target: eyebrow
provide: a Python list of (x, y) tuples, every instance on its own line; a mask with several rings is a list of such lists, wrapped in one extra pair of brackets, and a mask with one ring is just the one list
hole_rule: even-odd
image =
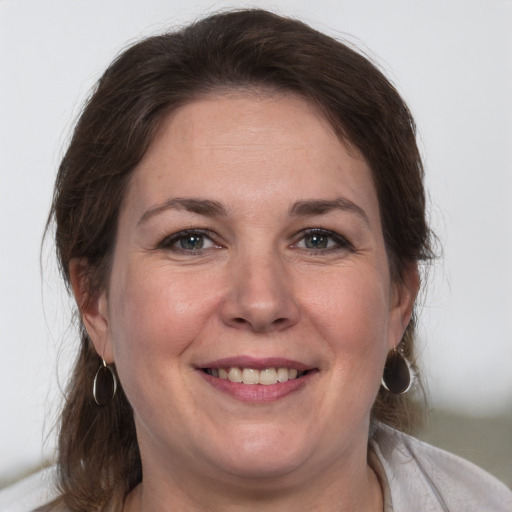
[(143, 213), (137, 224), (138, 225), (146, 222), (153, 217), (167, 210), (184, 210), (201, 215), (215, 217), (213, 216), (218, 216), (222, 217), (227, 215), (227, 210), (222, 204), (216, 201), (206, 199), (188, 198), (171, 198), (163, 203), (155, 205)]
[(305, 200), (294, 203), (289, 212), (290, 216), (308, 216), (321, 215), (329, 212), (333, 210), (341, 210), (356, 214), (358, 216), (371, 228), (370, 220), (364, 209), (346, 198), (339, 197), (333, 200)]
[[(213, 217), (223, 217), (227, 216), (227, 209), (219, 202), (212, 200), (196, 198), (172, 198), (162, 203), (154, 206), (145, 211), (138, 221), (137, 225), (144, 223), (153, 217), (167, 210), (184, 210), (201, 215)], [(302, 217), (321, 215), (336, 210), (348, 211), (357, 215), (370, 227), (371, 227), (368, 215), (361, 207), (347, 199), (339, 197), (333, 200), (306, 200), (298, 201), (292, 205), (289, 211), (289, 216)]]

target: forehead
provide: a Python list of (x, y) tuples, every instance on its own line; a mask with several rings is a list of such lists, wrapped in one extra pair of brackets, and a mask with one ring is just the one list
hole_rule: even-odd
[(184, 105), (163, 119), (158, 131), (143, 159), (134, 171), (128, 195), (137, 195), (137, 202), (146, 204), (164, 201), (171, 195), (178, 197), (205, 195), (220, 201), (253, 203), (257, 209), (269, 202), (317, 198), (330, 199), (342, 195), (365, 204), (376, 200), (371, 173), (365, 161), (356, 150), (341, 142), (328, 121), (314, 106), (298, 96), (273, 93), (234, 93), (206, 96)]

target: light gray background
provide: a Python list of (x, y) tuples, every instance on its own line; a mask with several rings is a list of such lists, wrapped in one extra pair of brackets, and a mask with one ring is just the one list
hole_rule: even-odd
[(63, 384), (74, 347), (73, 332), (68, 329), (71, 306), (57, 276), (51, 244), (47, 244), (40, 261), (40, 243), (51, 196), (55, 170), (84, 97), (107, 64), (129, 42), (191, 20), (202, 14), (230, 6), (260, 6), (297, 16), (321, 30), (353, 42), (376, 60), (406, 98), (418, 122), (420, 143), (426, 163), (431, 219), (444, 247), (444, 257), (433, 269), (421, 316), (420, 347), (432, 405), (473, 414), (494, 415), (512, 410), (512, 2), (508, 0), (358, 0), (288, 0), (269, 2), (82, 0), (0, 0), (0, 478), (34, 464), (53, 452), (56, 409), (60, 399), (59, 382)]

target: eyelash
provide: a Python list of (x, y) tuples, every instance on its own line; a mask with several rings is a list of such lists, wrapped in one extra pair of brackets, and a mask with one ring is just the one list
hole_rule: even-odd
[[(304, 230), (300, 233), (300, 237), (292, 246), (297, 249), (307, 251), (310, 253), (315, 253), (318, 255), (344, 250), (349, 250), (350, 252), (354, 252), (354, 246), (344, 237), (335, 232), (320, 228), (312, 228)], [(312, 237), (317, 235), (319, 238), (328, 239), (327, 244), (330, 240), (335, 243), (330, 247), (318, 248), (298, 247), (298, 244), (309, 237)]]
[[(180, 254), (189, 254), (199, 255), (204, 254), (204, 252), (213, 248), (220, 248), (221, 246), (213, 241), (214, 235), (211, 231), (203, 229), (189, 229), (167, 236), (158, 246), (158, 248), (168, 250)], [(203, 240), (207, 239), (212, 243), (212, 247), (195, 249), (189, 249), (177, 247), (175, 245), (182, 240), (184, 240), (188, 237), (194, 237), (194, 236)]]
[[(296, 235), (296, 241), (291, 244), (292, 248), (319, 255), (344, 250), (348, 250), (354, 253), (354, 246), (344, 237), (335, 232), (319, 228), (310, 228), (302, 231)], [(178, 254), (195, 255), (201, 255), (208, 250), (221, 248), (222, 246), (214, 241), (215, 234), (208, 230), (204, 229), (188, 229), (173, 234), (163, 239), (157, 248), (171, 251)], [(201, 239), (203, 246), (205, 240), (209, 240), (212, 247), (200, 247), (199, 249), (179, 247), (175, 246), (180, 242), (188, 238), (195, 237)], [(315, 236), (328, 241), (327, 244), (333, 242), (332, 246), (316, 248), (308, 247), (299, 247), (300, 243), (310, 237)]]

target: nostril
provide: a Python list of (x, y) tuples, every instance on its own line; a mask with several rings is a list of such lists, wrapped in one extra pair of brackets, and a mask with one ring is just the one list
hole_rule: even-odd
[(259, 332), (264, 332), (271, 331), (277, 329), (282, 329), (286, 327), (290, 320), (285, 317), (280, 317), (270, 321), (263, 320), (255, 318), (251, 319), (247, 319), (242, 317), (234, 317), (229, 322), (232, 327), (247, 328)]

